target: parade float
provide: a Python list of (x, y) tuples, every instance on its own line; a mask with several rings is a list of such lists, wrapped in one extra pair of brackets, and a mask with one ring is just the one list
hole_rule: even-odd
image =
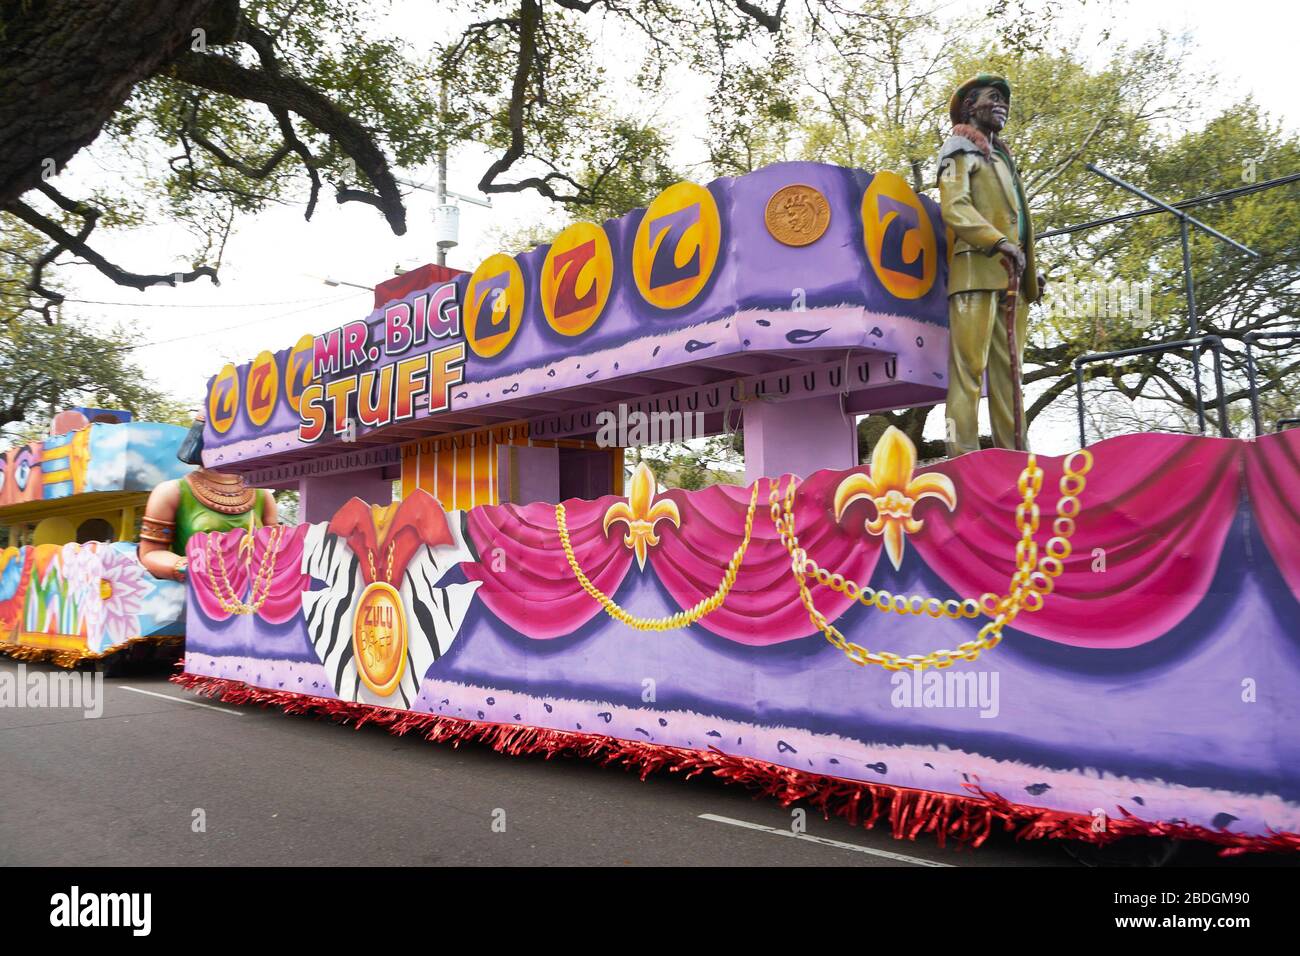
[[(1206, 841), (1231, 852), (1300, 848), (1300, 608), (1300, 432), (1243, 440), (1164, 434), (1123, 435), (1059, 458), (991, 448), (923, 467), (910, 440), (891, 428), (860, 464), (855, 416), (943, 401), (948, 378), (947, 233), (937, 205), (895, 174), (789, 162), (736, 178), (670, 186), (647, 207), (603, 224), (578, 223), (529, 253), (490, 256), (469, 275), (428, 266), (379, 286), (370, 315), (221, 370), (209, 382), (203, 463), (257, 487), (299, 490), (301, 525), (193, 535), (188, 544), (188, 609), (183, 686), (236, 703), (266, 704), (455, 743), (476, 739), (509, 754), (577, 755), (638, 770), (707, 774), (896, 834), (980, 844), (993, 828), (1105, 844), (1134, 834)], [(744, 485), (666, 491), (643, 465), (625, 481), (624, 452), (649, 421), (743, 436)]]
[(178, 477), (189, 470), (174, 455), (187, 430), (171, 424), (132, 421), (129, 412), (77, 408), (56, 415), (49, 436), (6, 451), (0, 459), (0, 526), (7, 530), (7, 546), (0, 554), (0, 652), (22, 660), (47, 660), (66, 668), (125, 652), (178, 655), (184, 624), (184, 587), (180, 583), (155, 580), (137, 560), (136, 521), (152, 489), (161, 480)]

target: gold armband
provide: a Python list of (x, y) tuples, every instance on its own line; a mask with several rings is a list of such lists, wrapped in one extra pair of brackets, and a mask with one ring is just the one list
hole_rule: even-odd
[(170, 546), (175, 538), (175, 522), (146, 515), (142, 520), (140, 540), (163, 544)]

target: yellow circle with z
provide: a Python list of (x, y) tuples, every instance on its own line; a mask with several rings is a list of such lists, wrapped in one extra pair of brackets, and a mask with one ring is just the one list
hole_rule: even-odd
[(563, 336), (580, 336), (589, 330), (601, 316), (610, 295), (614, 271), (612, 248), (608, 236), (601, 226), (588, 222), (579, 222), (568, 227), (555, 238), (543, 264), (539, 285), (542, 307), (549, 326)]
[(269, 351), (261, 351), (249, 365), (245, 385), (245, 407), (249, 422), (258, 427), (264, 426), (270, 419), (275, 409), (279, 396), (279, 368), (274, 354)]
[(905, 179), (894, 173), (886, 171), (876, 174), (864, 195), (861, 209), (865, 250), (874, 273), (886, 290), (896, 298), (909, 300), (923, 297), (932, 287), (937, 276), (937, 242), (932, 222), (920, 199)]
[(305, 333), (286, 355), (284, 370), (284, 394), (289, 406), (295, 413), (299, 412), (302, 392), (313, 381), (314, 343), (314, 336)]
[(240, 386), (238, 370), (233, 364), (227, 363), (215, 377), (210, 388), (207, 404), (207, 422), (218, 434), (225, 434), (232, 426), (238, 414)]
[(647, 208), (636, 233), (632, 254), (632, 268), (638, 291), (647, 302), (661, 309), (674, 309), (690, 303), (705, 288), (717, 265), (722, 241), (720, 214), (714, 197), (707, 188), (683, 181), (665, 189)]
[(472, 275), (467, 286), (464, 333), (466, 341), (472, 351), (481, 358), (491, 358), (503, 352), (515, 337), (522, 319), (525, 303), (525, 288), (522, 272), (515, 258), (505, 254), (494, 254), (482, 262)]

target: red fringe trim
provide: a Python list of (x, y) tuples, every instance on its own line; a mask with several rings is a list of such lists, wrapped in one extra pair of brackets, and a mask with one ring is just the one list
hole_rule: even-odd
[(1156, 837), (1204, 842), (1221, 847), (1220, 856), (1272, 851), (1300, 851), (1300, 834), (1272, 831), (1264, 837), (1180, 823), (1141, 820), (1121, 807), (1122, 818), (1108, 819), (1106, 831), (1094, 831), (1091, 816), (1015, 804), (974, 784), (965, 784), (972, 796), (946, 794), (809, 773), (712, 749), (701, 751), (590, 734), (519, 725), (484, 722), (373, 706), (288, 692), (256, 688), (242, 682), (185, 672), (171, 677), (172, 682), (194, 692), (229, 703), (280, 707), (288, 714), (311, 714), (358, 728), (371, 723), (399, 736), (414, 731), (437, 743), (479, 742), (508, 755), (575, 756), (635, 771), (642, 780), (658, 770), (684, 774), (687, 779), (703, 773), (749, 788), (758, 797), (775, 798), (783, 807), (801, 801), (822, 812), (827, 819), (836, 816), (869, 829), (886, 820), (894, 838), (914, 840), (920, 834), (933, 834), (941, 847), (949, 840), (976, 848), (984, 843), (996, 822), (1018, 839), (1069, 839), (1104, 845), (1129, 837)]

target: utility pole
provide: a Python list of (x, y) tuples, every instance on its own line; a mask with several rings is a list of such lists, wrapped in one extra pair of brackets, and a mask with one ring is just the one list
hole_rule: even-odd
[[(446, 191), (447, 175), (446, 119), (447, 105), (447, 85), (445, 75), (440, 82), (440, 109), (441, 140), (438, 156), (437, 179), (437, 202), (440, 207), (447, 205), (447, 195)], [(439, 243), (437, 251), (437, 265), (445, 267), (448, 247)]]

